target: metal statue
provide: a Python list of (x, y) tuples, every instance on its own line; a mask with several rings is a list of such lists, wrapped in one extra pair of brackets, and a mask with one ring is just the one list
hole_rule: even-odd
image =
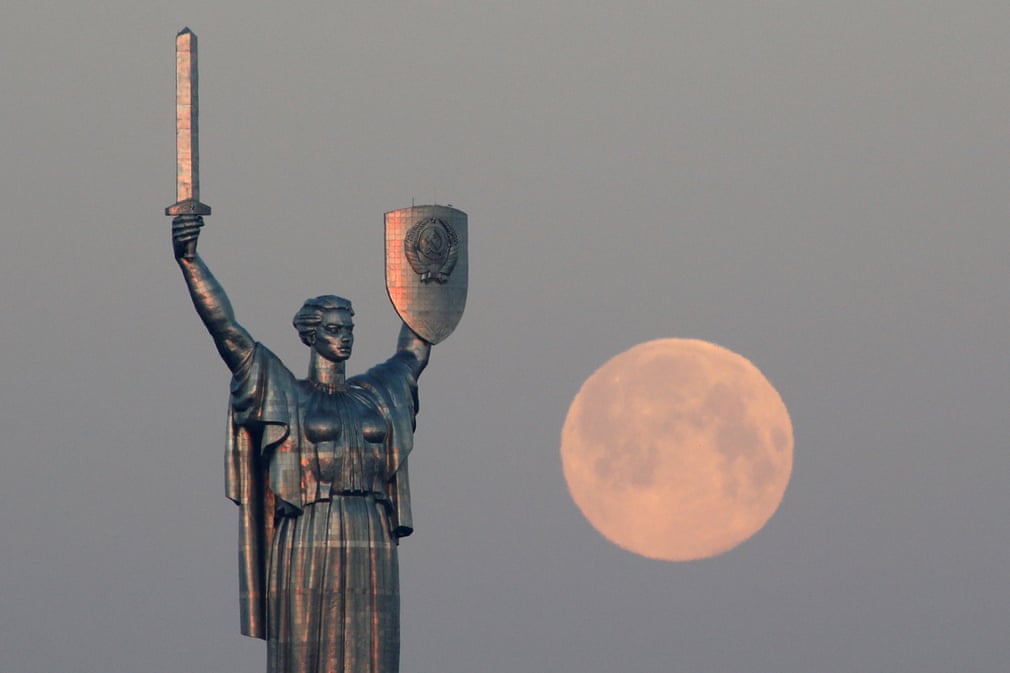
[(467, 294), (466, 214), (446, 206), (419, 206), (386, 213), (387, 290), (404, 321), (393, 357), (362, 374), (347, 379), (344, 367), (353, 347), (353, 310), (349, 300), (329, 294), (307, 300), (293, 318), (293, 325), (310, 352), (307, 378), (299, 379), (266, 347), (258, 343), (236, 320), (228, 297), (197, 252), (197, 239), (210, 209), (199, 201), (195, 35), (187, 29), (178, 35), (178, 202), (165, 210), (173, 219), (174, 252), (195, 307), (232, 375), (226, 457), (226, 494), (241, 508), (239, 545), (242, 633), (268, 641), (268, 673), (397, 673), (399, 656), (399, 591), (397, 549), (399, 539), (413, 532), (407, 468), (417, 410), (417, 379), (428, 363), (431, 345), (445, 338), (458, 323)]

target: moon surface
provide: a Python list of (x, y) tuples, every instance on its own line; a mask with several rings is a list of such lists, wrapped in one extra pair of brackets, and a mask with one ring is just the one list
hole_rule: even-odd
[(561, 453), (564, 473), (572, 498), (590, 523), (608, 540), (627, 550), (653, 559), (680, 561), (708, 558), (732, 549), (759, 531), (777, 510), (790, 478), (793, 460), (793, 433), (788, 411), (777, 391), (751, 362), (728, 349), (697, 339), (661, 339), (640, 344), (608, 361), (586, 380), (570, 407), (562, 430)]

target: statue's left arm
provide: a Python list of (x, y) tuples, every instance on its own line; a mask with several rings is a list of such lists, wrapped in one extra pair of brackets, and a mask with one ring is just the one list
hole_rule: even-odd
[(409, 354), (413, 356), (414, 362), (411, 366), (414, 376), (418, 377), (428, 364), (431, 348), (431, 344), (423, 339), (415, 333), (404, 323), (401, 328), (397, 344), (397, 352)]

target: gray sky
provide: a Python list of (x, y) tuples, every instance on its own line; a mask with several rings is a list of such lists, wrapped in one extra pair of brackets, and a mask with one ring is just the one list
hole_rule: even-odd
[[(470, 214), (470, 296), (462, 324), (435, 352), (421, 383), (422, 407), (411, 471), (416, 533), (401, 545), (404, 672), (698, 673), (985, 672), (1005, 669), (1010, 556), (1008, 201), (1010, 141), (1010, 4), (1003, 2), (513, 2), (243, 3), (14, 0), (6, 5), (0, 36), (0, 191), (7, 223), (0, 252), (2, 343), (0, 354), (0, 672), (157, 673), (264, 670), (264, 645), (238, 635), (236, 509), (224, 498), (222, 465), (228, 374), (192, 308), (172, 255), (164, 207), (174, 200), (174, 35), (187, 24), (200, 36), (203, 197), (214, 209), (199, 248), (230, 294), (241, 322), (299, 373), (308, 361), (289, 320), (305, 297), (332, 291), (354, 299), (358, 324), (353, 373), (391, 354), (399, 324), (383, 287), (382, 213), (412, 203), (450, 203)], [(639, 342), (662, 337), (701, 337), (754, 361), (778, 389), (792, 414), (797, 445), (793, 479), (778, 513), (760, 534), (722, 557), (680, 565), (642, 559), (609, 544), (580, 516), (563, 482), (557, 441), (568, 405), (584, 379), (605, 360)]]

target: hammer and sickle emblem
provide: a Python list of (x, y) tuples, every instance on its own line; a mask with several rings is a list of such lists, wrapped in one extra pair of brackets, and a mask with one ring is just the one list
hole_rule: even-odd
[(452, 226), (439, 218), (426, 218), (415, 223), (407, 232), (404, 241), (405, 256), (413, 270), (419, 274), (421, 282), (426, 284), (432, 281), (441, 284), (446, 283), (457, 261), (458, 249), (458, 236)]

